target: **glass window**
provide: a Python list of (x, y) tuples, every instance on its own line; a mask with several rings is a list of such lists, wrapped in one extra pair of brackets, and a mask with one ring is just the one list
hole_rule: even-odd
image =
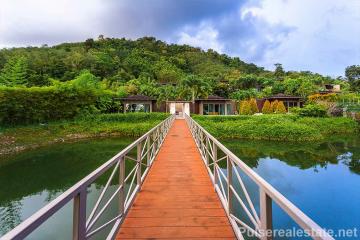
[(219, 107), (220, 109), (219, 105), (220, 104), (213, 104), (215, 105), (214, 110), (214, 115), (219, 115), (220, 110)]
[(231, 104), (226, 104), (227, 111), (227, 115), (232, 115), (233, 113), (232, 114), (232, 109)]
[(126, 112), (150, 112), (150, 104), (126, 104), (125, 108)]
[(220, 106), (220, 112), (219, 110), (220, 115), (225, 115), (225, 105), (223, 104), (218, 105)]
[[(207, 104), (203, 104), (203, 115), (225, 115), (225, 107), (229, 107), (231, 109), (231, 105), (229, 103), (229, 106), (225, 106), (225, 104), (219, 104), (209, 103)], [(229, 110), (229, 114), (231, 111), (231, 110)]]
[(214, 105), (212, 104), (208, 104), (209, 106), (209, 115), (212, 115), (214, 111)]
[(204, 115), (208, 115), (209, 113), (209, 108), (208, 104), (203, 104), (203, 113)]

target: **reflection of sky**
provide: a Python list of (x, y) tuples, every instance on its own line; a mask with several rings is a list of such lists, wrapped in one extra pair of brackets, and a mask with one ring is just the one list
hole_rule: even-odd
[[(327, 168), (318, 168), (318, 171), (314, 171), (314, 168), (302, 170), (297, 167), (290, 166), (283, 162), (276, 159), (264, 158), (260, 158), (259, 166), (254, 170), (260, 175), (316, 222), (321, 226), (327, 228), (335, 228), (333, 229), (360, 227), (360, 209), (359, 205), (360, 195), (360, 176), (357, 174), (352, 174), (347, 166), (341, 163), (328, 165)], [(283, 221), (288, 221), (286, 217), (282, 216)]]

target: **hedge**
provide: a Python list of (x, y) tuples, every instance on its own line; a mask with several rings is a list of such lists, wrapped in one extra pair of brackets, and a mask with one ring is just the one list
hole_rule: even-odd
[(0, 125), (6, 125), (29, 124), (38, 123), (42, 123), (55, 120), (71, 119), (82, 113), (105, 112), (112, 107), (113, 101), (113, 94), (110, 92), (101, 90), (85, 89), (77, 88), (69, 86), (58, 87), (56, 86), (52, 86), (48, 87), (34, 87), (30, 88), (18, 87), (0, 87)]

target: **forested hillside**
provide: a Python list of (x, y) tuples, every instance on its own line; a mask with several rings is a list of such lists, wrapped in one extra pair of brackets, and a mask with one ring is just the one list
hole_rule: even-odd
[[(97, 40), (89, 39), (84, 42), (76, 43), (66, 43), (51, 47), (50, 46), (4, 49), (0, 50), (0, 105), (2, 113), (6, 112), (5, 117), (1, 116), (1, 121), (7, 118), (6, 122), (19, 120), (29, 122), (23, 119), (28, 117), (30, 122), (34, 121), (33, 115), (38, 116), (35, 120), (71, 118), (82, 111), (108, 111), (119, 105), (114, 103), (112, 99), (130, 94), (142, 94), (156, 97), (159, 101), (177, 99), (190, 99), (200, 97), (205, 97), (211, 94), (242, 100), (252, 97), (261, 97), (279, 93), (284, 93), (305, 97), (322, 89), (326, 83), (334, 83), (341, 84), (342, 90), (346, 91), (352, 88), (356, 90), (356, 84), (350, 84), (358, 79), (357, 65), (348, 72), (356, 80), (348, 82), (341, 78), (336, 79), (309, 72), (299, 72), (285, 71), (280, 64), (275, 64), (277, 70), (269, 71), (250, 63), (245, 63), (237, 57), (230, 57), (224, 54), (220, 54), (212, 50), (204, 51), (200, 49), (185, 45), (168, 44), (151, 37), (146, 37), (134, 40), (107, 38), (100, 36)], [(41, 104), (41, 109), (33, 107)]]

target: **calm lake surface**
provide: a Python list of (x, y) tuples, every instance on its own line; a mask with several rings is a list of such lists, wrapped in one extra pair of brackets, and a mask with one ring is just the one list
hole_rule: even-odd
[[(359, 233), (360, 229), (360, 137), (345, 137), (330, 139), (326, 142), (316, 143), (281, 143), (262, 141), (256, 141), (232, 140), (222, 141), (229, 149), (250, 166), (261, 176), (323, 228), (336, 230), (357, 228), (357, 236), (351, 239), (360, 239)], [(277, 205), (273, 204), (273, 223), (275, 229), (299, 228)], [(258, 189), (249, 178), (242, 175), (244, 182), (248, 187), (249, 194), (255, 199), (254, 204), (258, 211)], [(240, 211), (241, 207), (237, 205), (236, 210)], [(346, 239), (338, 236), (334, 239)]]
[[(222, 141), (225, 145), (259, 174), (321, 226), (328, 229), (360, 228), (360, 137), (342, 137), (319, 143), (285, 143), (261, 141), (235, 140)], [(87, 140), (76, 143), (64, 143), (30, 151), (0, 160), (0, 236), (7, 232), (71, 186), (132, 142), (131, 138), (109, 138), (111, 139)], [(43, 226), (30, 235), (28, 239), (70, 239), (72, 222), (72, 202), (63, 209), (57, 213)], [(274, 209), (274, 228), (290, 228), (296, 226), (275, 204)], [(88, 205), (93, 205), (106, 181), (104, 177), (89, 187)], [(244, 177), (245, 182), (257, 208), (258, 202), (258, 193), (255, 186), (252, 186), (251, 180)], [(113, 203), (106, 216), (110, 217), (116, 209), (117, 203)], [(104, 234), (97, 238), (102, 239)], [(116, 185), (109, 187), (114, 189)]]
[[(18, 154), (0, 161), (0, 236), (13, 228), (73, 185), (98, 167), (136, 139), (121, 137), (123, 138), (97, 139), (98, 140), (91, 139), (74, 143), (65, 143), (46, 147)], [(48, 222), (30, 235), (27, 239), (71, 239), (72, 230), (72, 215), (73, 203), (72, 201), (61, 210), (50, 218)], [(100, 178), (88, 188), (88, 206), (93, 206), (101, 192), (101, 187), (105, 185), (107, 178)], [(117, 203), (114, 201), (110, 206), (109, 213), (104, 213), (110, 218), (116, 211)], [(109, 186), (109, 191), (114, 191), (116, 184)], [(97, 239), (104, 239), (104, 235), (100, 235)], [(100, 224), (103, 219), (99, 219)], [(89, 208), (87, 212), (92, 211)], [(112, 209), (114, 213), (110, 213)]]

